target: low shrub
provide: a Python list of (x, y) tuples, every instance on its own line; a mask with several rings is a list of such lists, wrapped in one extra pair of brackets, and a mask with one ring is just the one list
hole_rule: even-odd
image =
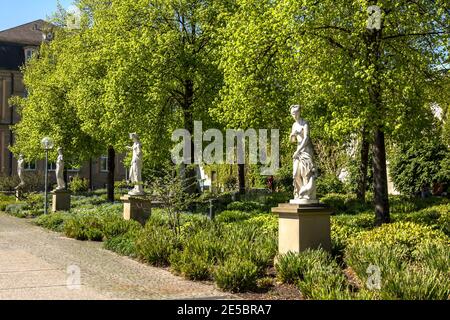
[(38, 210), (42, 208), (44, 203), (44, 195), (40, 193), (29, 193), (26, 197), (25, 201), (27, 204), (27, 208), (30, 209), (34, 210)]
[(187, 250), (183, 251), (176, 251), (170, 255), (169, 262), (170, 260), (171, 269), (187, 278), (191, 280), (205, 280), (210, 279), (211, 275), (210, 271), (212, 267), (212, 263), (203, 255), (192, 253)]
[(331, 193), (342, 193), (344, 190), (344, 184), (333, 174), (329, 174), (318, 177), (316, 190), (319, 195), (323, 195)]
[(102, 219), (98, 215), (84, 214), (76, 214), (70, 216), (65, 222), (63, 228), (65, 235), (71, 238), (82, 240), (101, 241), (103, 238), (103, 226)]
[(136, 241), (136, 250), (139, 258), (148, 263), (157, 266), (165, 266), (169, 265), (169, 258), (172, 253), (180, 249), (180, 243), (175, 233), (167, 227), (155, 225), (150, 222), (146, 224), (145, 228), (140, 233)]
[(362, 202), (356, 199), (356, 196), (352, 194), (345, 194), (331, 193), (324, 196), (319, 200), (329, 206), (333, 209), (335, 214), (355, 214), (360, 213), (366, 211), (373, 210), (373, 205), (367, 198), (367, 202)]
[(217, 267), (214, 273), (214, 279), (218, 287), (226, 291), (237, 292), (242, 292), (254, 290), (257, 286), (257, 280), (259, 275), (257, 266), (252, 261), (236, 255), (233, 255), (227, 259)]
[(260, 203), (253, 201), (236, 201), (227, 205), (227, 210), (235, 211), (239, 211), (250, 212), (257, 210), (262, 210), (264, 206)]
[(122, 255), (133, 257), (137, 257), (138, 255), (136, 247), (136, 239), (138, 238), (140, 230), (136, 229), (131, 229), (127, 232), (113, 237), (109, 237), (105, 240), (104, 244), (104, 248), (115, 252)]
[(278, 218), (276, 215), (270, 214), (259, 214), (252, 217), (246, 221), (248, 224), (252, 224), (256, 225), (265, 233), (272, 233), (274, 234), (278, 232)]
[(447, 300), (450, 295), (450, 279), (447, 274), (434, 269), (420, 268), (411, 266), (400, 272), (386, 272), (383, 279), (380, 293), (381, 299), (388, 300), (392, 299), (397, 300)]
[(73, 177), (69, 184), (69, 190), (76, 194), (77, 193), (87, 192), (89, 189), (89, 182), (87, 179), (83, 178), (82, 178), (77, 175)]
[(347, 299), (351, 297), (348, 284), (346, 278), (338, 264), (334, 261), (330, 255), (323, 250), (306, 250), (300, 253), (296, 253), (288, 252), (287, 254), (279, 256), (278, 260), (276, 264), (277, 276), (280, 281), (287, 283), (293, 283), (297, 284), (303, 296), (309, 299)]
[(61, 232), (64, 230), (64, 224), (65, 220), (69, 217), (68, 213), (64, 212), (57, 212), (53, 213), (39, 216), (34, 222), (39, 226), (49, 229), (54, 231)]
[(18, 202), (14, 203), (6, 205), (5, 210), (5, 212), (11, 215), (23, 218), (27, 216), (22, 212), (27, 209), (27, 204), (25, 203)]
[(448, 274), (442, 271), (447, 262), (448, 254), (445, 254), (449, 244), (448, 238), (441, 232), (430, 227), (409, 222), (397, 222), (391, 224), (387, 224), (373, 230), (362, 232), (349, 240), (345, 252), (345, 261), (355, 272), (361, 283), (365, 284), (371, 275), (368, 268), (372, 265), (379, 270), (380, 286), (379, 296), (383, 299), (440, 299), (448, 293)]
[(248, 219), (249, 219), (256, 214), (253, 213), (245, 212), (244, 211), (230, 210), (227, 210), (223, 211), (218, 215), (215, 218), (217, 222), (225, 223), (229, 223), (247, 220)]

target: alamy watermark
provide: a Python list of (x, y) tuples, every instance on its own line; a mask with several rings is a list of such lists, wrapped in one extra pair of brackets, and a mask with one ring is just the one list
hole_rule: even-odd
[(70, 290), (77, 290), (81, 289), (81, 270), (79, 266), (73, 264), (68, 266), (66, 272), (68, 275), (66, 281), (66, 287)]
[[(178, 142), (172, 150), (172, 161), (176, 164), (221, 164), (225, 163), (230, 164), (246, 164), (248, 159), (249, 164), (261, 165), (260, 170), (261, 175), (274, 175), (279, 168), (279, 129), (270, 129), (270, 148), (268, 148), (269, 144), (269, 129), (249, 129), (245, 130), (239, 129), (227, 129), (225, 133), (225, 145), (222, 131), (215, 129), (209, 129), (203, 132), (202, 121), (194, 121), (194, 131), (193, 138), (189, 131), (185, 129), (176, 129), (172, 134), (172, 141)], [(246, 158), (246, 152), (247, 140), (248, 142), (248, 153)], [(205, 142), (210, 142), (207, 146), (203, 148)]]

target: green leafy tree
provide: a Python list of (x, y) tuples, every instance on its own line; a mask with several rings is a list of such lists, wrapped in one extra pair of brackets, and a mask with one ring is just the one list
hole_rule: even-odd
[[(390, 221), (387, 188), (385, 135), (395, 140), (401, 140), (406, 136), (420, 132), (421, 126), (428, 114), (426, 102), (431, 102), (433, 88), (437, 87), (442, 77), (434, 67), (443, 63), (446, 58), (448, 43), (448, 6), (446, 1), (367, 1), (363, 0), (347, 1), (270, 1), (241, 0), (238, 10), (229, 23), (224, 36), (227, 42), (224, 49), (222, 65), (225, 82), (221, 100), (211, 113), (229, 125), (254, 126), (258, 124), (269, 124), (286, 129), (288, 113), (287, 108), (290, 103), (301, 103), (304, 107), (302, 113), (319, 132), (320, 136), (346, 141), (355, 133), (364, 132), (363, 136), (373, 145), (373, 163), (376, 224)], [(368, 9), (371, 4), (380, 7), (381, 21), (379, 28), (371, 29), (367, 28), (369, 16)]]

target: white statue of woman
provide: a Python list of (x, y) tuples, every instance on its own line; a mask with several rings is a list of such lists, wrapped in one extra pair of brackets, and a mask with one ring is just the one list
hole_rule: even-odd
[(129, 195), (145, 195), (143, 188), (142, 181), (142, 168), (143, 160), (142, 147), (138, 135), (135, 133), (130, 133), (130, 137), (133, 141), (133, 146), (127, 148), (131, 149), (133, 153), (132, 152), (132, 157), (130, 170), (129, 177), (130, 181), (134, 184), (134, 188), (128, 192)]
[(56, 163), (56, 168), (55, 172), (56, 176), (57, 186), (54, 190), (64, 190), (66, 187), (64, 179), (64, 161), (63, 157), (62, 148), (60, 147), (57, 149), (58, 155)]
[(300, 105), (293, 105), (290, 109), (291, 114), (295, 120), (290, 136), (290, 141), (293, 143), (297, 143), (297, 148), (293, 155), (293, 174), (294, 196), (294, 200), (291, 200), (291, 203), (317, 203), (316, 196), (315, 170), (313, 155), (313, 148), (309, 134), (309, 123), (300, 117)]
[(23, 175), (24, 171), (24, 162), (25, 162), (22, 154), (20, 154), (17, 163), (17, 172), (20, 182), (16, 187), (15, 189), (18, 189), (24, 186), (25, 184)]

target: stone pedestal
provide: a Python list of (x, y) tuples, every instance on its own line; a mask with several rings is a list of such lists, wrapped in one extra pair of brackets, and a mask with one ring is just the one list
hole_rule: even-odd
[(133, 196), (127, 194), (120, 198), (124, 204), (123, 211), (123, 218), (126, 220), (136, 220), (144, 226), (151, 214), (151, 201), (148, 199), (141, 196)]
[(296, 252), (300, 252), (309, 248), (316, 249), (320, 247), (327, 251), (331, 250), (330, 216), (332, 212), (332, 209), (322, 204), (318, 203), (305, 204), (285, 203), (278, 206), (279, 207), (272, 208), (272, 212), (279, 215), (279, 253), (284, 254), (289, 251)]
[(70, 208), (70, 193), (72, 193), (68, 190), (54, 190), (50, 192), (52, 196), (52, 212), (61, 211), (68, 211)]

